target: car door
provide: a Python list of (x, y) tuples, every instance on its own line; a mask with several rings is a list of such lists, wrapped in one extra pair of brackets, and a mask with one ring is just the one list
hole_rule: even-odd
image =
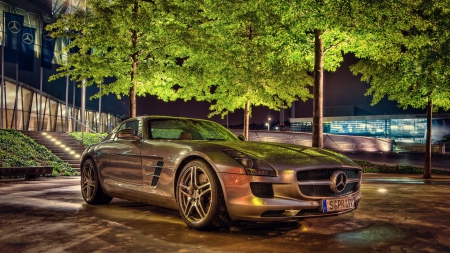
[(174, 197), (170, 195), (173, 191), (175, 167), (181, 157), (185, 154), (191, 151), (191, 147), (179, 143), (179, 139), (183, 132), (183, 127), (178, 123), (181, 121), (174, 119), (154, 119), (146, 122), (146, 126), (148, 138), (143, 141), (142, 149), (143, 187), (146, 192), (163, 197)]
[[(142, 162), (141, 153), (142, 141), (135, 139), (120, 139), (116, 136), (113, 141), (106, 146), (102, 151), (104, 155), (103, 173), (109, 182), (117, 185), (124, 186), (128, 188), (137, 188), (142, 186)], [(133, 129), (138, 137), (142, 139), (142, 124), (140, 120), (125, 121), (119, 128), (118, 131), (128, 128), (129, 129)], [(113, 183), (118, 182), (119, 184)]]

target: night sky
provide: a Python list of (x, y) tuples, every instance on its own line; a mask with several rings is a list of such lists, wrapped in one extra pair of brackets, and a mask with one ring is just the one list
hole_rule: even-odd
[[(370, 84), (361, 82), (359, 77), (352, 74), (349, 69), (349, 66), (357, 62), (357, 59), (351, 55), (347, 55), (340, 68), (339, 67), (335, 73), (325, 72), (324, 79), (324, 107), (343, 106), (349, 106), (353, 105), (375, 115), (415, 113), (420, 114), (424, 114), (426, 110), (419, 110), (410, 108), (406, 111), (398, 107), (396, 102), (387, 100), (386, 97), (375, 106), (370, 105), (372, 98), (371, 96), (363, 96)], [(191, 117), (208, 119), (209, 109), (209, 102), (187, 101), (165, 102), (157, 99), (153, 96), (137, 97), (137, 115), (161, 115)], [(267, 118), (270, 117), (277, 122), (280, 117), (280, 112), (271, 110), (266, 107), (255, 107), (249, 123), (262, 123), (267, 122)], [(312, 117), (312, 99), (305, 102), (299, 101), (295, 103), (295, 117), (299, 118)], [(238, 110), (229, 115), (229, 125), (240, 124), (243, 122), (243, 110)], [(227, 124), (226, 117), (222, 120), (218, 115), (209, 119), (225, 125)], [(285, 120), (291, 117), (291, 109), (285, 109)]]

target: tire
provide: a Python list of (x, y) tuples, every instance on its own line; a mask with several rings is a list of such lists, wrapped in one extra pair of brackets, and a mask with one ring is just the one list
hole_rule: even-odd
[(226, 226), (230, 220), (226, 207), (221, 186), (217, 176), (213, 169), (207, 163), (202, 160), (193, 160), (183, 167), (178, 178), (177, 184), (176, 195), (180, 215), (188, 226), (195, 229), (202, 230), (208, 230), (217, 229)]
[(81, 192), (84, 199), (88, 204), (92, 204), (97, 205), (110, 203), (113, 198), (106, 195), (103, 191), (100, 184), (97, 170), (94, 161), (91, 159), (87, 159), (83, 164), (81, 168)]

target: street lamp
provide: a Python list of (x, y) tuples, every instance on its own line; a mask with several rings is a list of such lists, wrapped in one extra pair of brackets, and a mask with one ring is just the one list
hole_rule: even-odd
[(267, 122), (266, 124), (269, 132), (270, 130), (270, 122), (271, 118), (269, 116), (268, 120), (268, 124)]

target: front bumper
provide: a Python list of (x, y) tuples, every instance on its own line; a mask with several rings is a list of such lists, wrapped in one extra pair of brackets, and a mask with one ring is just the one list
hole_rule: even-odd
[[(308, 217), (317, 217), (338, 215), (352, 211), (358, 207), (362, 194), (358, 191), (351, 194), (335, 197), (307, 197), (303, 196), (298, 189), (298, 183), (294, 180), (288, 180), (277, 178), (250, 176), (246, 175), (221, 173), (220, 176), (224, 191), (224, 195), (228, 212), (231, 219), (237, 220), (260, 221), (282, 221)], [(322, 199), (339, 199), (344, 197), (346, 198), (350, 197), (354, 198), (355, 203), (354, 208), (333, 212), (323, 213), (321, 203)], [(250, 184), (256, 182), (270, 184), (273, 189), (273, 197), (257, 197), (251, 189)]]

